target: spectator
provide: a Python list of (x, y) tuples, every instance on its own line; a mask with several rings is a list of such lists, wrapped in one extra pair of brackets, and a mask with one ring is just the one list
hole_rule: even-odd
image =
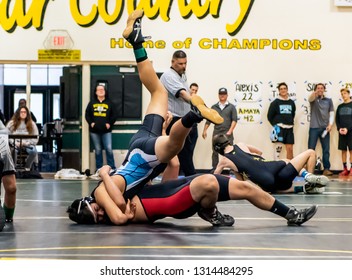
[(323, 83), (319, 83), (315, 85), (314, 90), (308, 98), (311, 108), (311, 116), (309, 134), (308, 145), (308, 149), (312, 149), (315, 150), (318, 139), (319, 139), (322, 147), (323, 156), (322, 157), (322, 161), (324, 169), (323, 174), (326, 176), (330, 176), (334, 174), (330, 170), (331, 165), (330, 162), (330, 133), (334, 120), (334, 107), (331, 98), (327, 98), (324, 93), (326, 89), (325, 85)]
[(352, 102), (350, 96), (350, 90), (346, 88), (340, 89), (340, 91), (343, 102), (337, 107), (336, 114), (336, 124), (338, 132), (339, 132), (338, 149), (341, 150), (342, 154), (343, 171), (338, 175), (343, 176), (348, 176), (348, 175), (352, 176), (352, 167), (348, 171), (347, 164), (347, 150), (349, 151), (349, 155), (350, 163), (351, 165), (352, 155)]
[[(38, 130), (36, 124), (32, 121), (28, 107), (22, 106), (18, 108), (13, 116), (6, 126), (10, 134), (25, 134), (38, 136)], [(38, 137), (33, 138), (23, 139), (21, 140), (17, 139), (12, 143), (14, 146), (14, 163), (16, 164), (17, 160), (17, 156), (21, 149), (24, 149), (28, 154), (25, 165), (25, 170), (27, 171), (31, 170), (32, 165), (37, 158), (37, 154), (36, 145), (38, 142)]]
[[(279, 96), (270, 104), (267, 115), (268, 120), (273, 127), (277, 134), (277, 142), (285, 144), (286, 152), (286, 159), (293, 159), (293, 154), (294, 134), (293, 130), (295, 114), (296, 110), (295, 102), (289, 97), (287, 84), (283, 82), (278, 84), (277, 88), (279, 91)], [(279, 156), (279, 152), (277, 157), (276, 155), (276, 160)], [(278, 151), (281, 151), (279, 147)], [(276, 151), (277, 146), (274, 150)]]
[[(21, 98), (18, 103), (18, 107), (23, 107), (23, 106), (27, 107), (27, 104), (26, 99), (22, 98)], [(37, 124), (37, 120), (35, 116), (31, 110), (30, 113), (31, 117), (35, 124), (36, 122)]]
[(112, 129), (116, 119), (115, 107), (111, 100), (109, 99), (104, 85), (98, 84), (95, 89), (94, 99), (90, 101), (86, 108), (85, 114), (85, 118), (89, 125), (90, 134), (94, 147), (95, 151), (95, 155), (96, 171), (103, 166), (103, 149), (105, 150), (106, 154), (107, 163), (112, 169), (116, 169), (113, 152), (112, 145)]
[[(214, 125), (213, 136), (221, 134), (225, 134), (232, 146), (234, 140), (233, 133), (237, 123), (237, 112), (236, 108), (233, 104), (228, 101), (228, 93), (226, 88), (223, 87), (219, 89), (218, 95), (219, 101), (210, 108), (215, 110), (223, 117), (224, 121), (223, 123), (218, 125)], [(215, 170), (218, 164), (219, 160), (218, 151), (217, 153), (213, 148), (212, 153), (212, 169)], [(207, 130), (211, 123), (207, 121), (204, 126), (202, 136), (205, 140), (207, 136)]]

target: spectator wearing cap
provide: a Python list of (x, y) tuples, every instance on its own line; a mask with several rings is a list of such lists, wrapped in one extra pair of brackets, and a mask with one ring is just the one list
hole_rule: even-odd
[[(224, 120), (223, 124), (215, 125), (214, 124), (213, 137), (220, 134), (226, 134), (229, 140), (231, 145), (233, 145), (234, 138), (233, 136), (233, 132), (236, 126), (237, 122), (237, 110), (235, 106), (228, 101), (228, 92), (226, 88), (223, 87), (219, 89), (218, 94), (219, 101), (210, 108), (215, 110), (222, 116)], [(215, 169), (217, 165), (219, 160), (218, 154), (213, 148), (212, 157), (212, 168)], [(202, 136), (205, 140), (207, 137), (207, 131), (211, 123), (207, 121), (204, 126)]]

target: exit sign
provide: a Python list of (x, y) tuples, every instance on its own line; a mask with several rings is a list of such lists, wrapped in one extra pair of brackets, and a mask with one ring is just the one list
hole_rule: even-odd
[(52, 37), (53, 43), (53, 45), (56, 46), (63, 46), (65, 45), (65, 41), (66, 37), (64, 36), (54, 36)]
[(50, 50), (69, 50), (73, 48), (73, 41), (70, 36), (68, 32), (65, 30), (51, 30), (45, 40), (44, 45), (45, 49)]

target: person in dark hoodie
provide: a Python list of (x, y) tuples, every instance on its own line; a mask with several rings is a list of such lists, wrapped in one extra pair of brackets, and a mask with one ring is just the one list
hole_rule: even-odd
[[(288, 87), (286, 83), (283, 82), (278, 84), (277, 88), (279, 92), (279, 96), (270, 104), (267, 115), (268, 120), (273, 127), (277, 134), (276, 142), (284, 144), (286, 149), (286, 158), (290, 160), (294, 157), (293, 153), (294, 137), (294, 133), (293, 129), (294, 125), (294, 121), (296, 110), (295, 102), (289, 97)], [(281, 151), (280, 145), (278, 148), (275, 144), (275, 149), (274, 154), (277, 160), (279, 160), (279, 155)]]
[(103, 148), (106, 153), (107, 164), (113, 168), (111, 169), (116, 169), (113, 152), (112, 145), (112, 129), (116, 119), (115, 107), (113, 103), (109, 98), (104, 85), (98, 84), (95, 89), (95, 98), (88, 103), (85, 113), (85, 118), (89, 125), (90, 135), (92, 141), (94, 146), (95, 151), (96, 171), (103, 166)]

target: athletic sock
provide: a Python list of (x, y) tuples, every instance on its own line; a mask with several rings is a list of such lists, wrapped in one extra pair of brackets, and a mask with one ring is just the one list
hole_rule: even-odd
[(305, 171), (302, 172), (301, 177), (306, 178), (307, 175), (310, 174), (309, 172), (305, 170)]
[(181, 122), (183, 126), (187, 128), (190, 128), (194, 125), (192, 124), (198, 123), (203, 120), (202, 119), (202, 118), (197, 115), (197, 114), (192, 111), (189, 111), (188, 113), (181, 118)]
[(15, 207), (13, 208), (8, 208), (4, 203), (3, 207), (5, 214), (6, 219), (12, 219), (14, 215)]
[(346, 171), (347, 169), (347, 162), (343, 162), (343, 166)]
[(290, 208), (284, 204), (279, 201), (275, 199), (275, 201), (272, 207), (269, 211), (282, 217), (285, 217), (287, 214)]
[(143, 43), (138, 43), (140, 44), (133, 45), (134, 54), (136, 59), (136, 63), (141, 62), (147, 59), (148, 59), (147, 53), (145, 49), (142, 44)]
[(294, 186), (294, 193), (299, 193), (304, 192), (304, 186)]

